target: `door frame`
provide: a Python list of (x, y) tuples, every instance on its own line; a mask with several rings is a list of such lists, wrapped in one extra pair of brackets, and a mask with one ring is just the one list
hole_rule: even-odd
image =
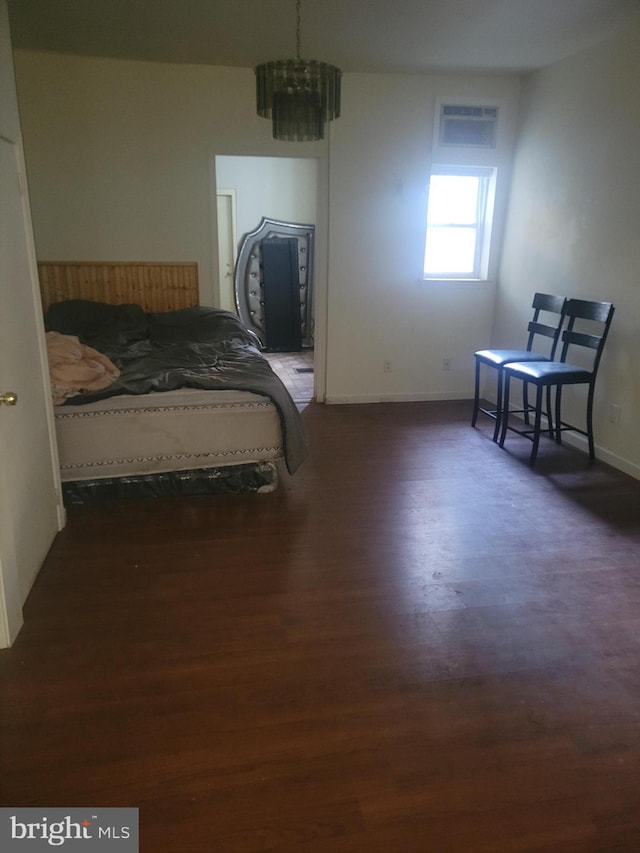
[[(313, 312), (314, 326), (314, 398), (317, 403), (325, 403), (327, 367), (329, 290), (328, 273), (330, 265), (329, 250), (329, 156), (331, 132), (328, 127), (326, 156), (303, 156), (302, 159), (312, 159), (316, 161), (317, 169), (315, 232), (315, 258)], [(218, 245), (217, 212), (213, 202), (217, 192), (217, 161), (219, 157), (241, 157), (255, 160), (276, 158), (295, 161), (298, 157), (288, 154), (280, 154), (269, 151), (241, 148), (241, 150), (212, 151), (210, 159), (210, 207), (212, 219), (212, 242), (213, 270), (218, 270)], [(216, 290), (215, 278), (209, 290), (210, 298), (218, 296), (219, 305), (219, 286)]]

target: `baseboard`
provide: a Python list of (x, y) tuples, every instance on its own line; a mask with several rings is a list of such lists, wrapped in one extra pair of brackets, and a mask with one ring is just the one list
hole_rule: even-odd
[[(605, 463), (636, 479), (640, 480), (640, 466), (596, 444), (595, 449), (596, 459)], [(564, 444), (588, 454), (588, 442), (586, 437), (578, 433), (568, 433), (563, 433), (562, 440)]]
[[(595, 448), (596, 459), (605, 463), (636, 479), (640, 479), (640, 466), (607, 450), (596, 443)], [(562, 443), (568, 446), (578, 450), (588, 456), (589, 450), (587, 437), (577, 432), (563, 431), (562, 436)], [(541, 423), (544, 429), (547, 424), (547, 419), (543, 414)]]
[(447, 392), (432, 392), (425, 394), (414, 394), (374, 395), (327, 395), (323, 401), (329, 405), (354, 404), (379, 403), (424, 402), (438, 402), (467, 400), (472, 401), (474, 398), (467, 393), (462, 393), (458, 395)]

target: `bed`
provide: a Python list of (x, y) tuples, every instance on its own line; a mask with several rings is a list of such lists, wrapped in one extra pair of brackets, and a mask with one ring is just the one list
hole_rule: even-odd
[(40, 262), (39, 271), (47, 337), (78, 341), (86, 352), (98, 353), (120, 373), (102, 387), (73, 390), (54, 409), (64, 499), (66, 504), (84, 504), (108, 498), (275, 490), (283, 466), (293, 475), (308, 453), (302, 418), (288, 392), (260, 351), (258, 339), (233, 313), (199, 305), (196, 264), (69, 263)]

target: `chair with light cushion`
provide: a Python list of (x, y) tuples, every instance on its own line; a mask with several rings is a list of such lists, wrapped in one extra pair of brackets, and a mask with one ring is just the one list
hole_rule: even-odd
[[(593, 427), (593, 404), (596, 378), (602, 354), (615, 309), (611, 303), (569, 299), (566, 306), (567, 327), (562, 336), (563, 344), (559, 361), (530, 361), (512, 362), (504, 366), (504, 395), (500, 442), (502, 448), (508, 429), (530, 439), (533, 443), (530, 459), (530, 465), (536, 461), (541, 431), (543, 390), (547, 391), (547, 408), (551, 389), (555, 388), (555, 414), (553, 428), (549, 430), (559, 445), (562, 432), (569, 430), (588, 436), (589, 458), (595, 459)], [(523, 429), (510, 425), (509, 421), (512, 414), (509, 410), (510, 385), (512, 379), (518, 379), (537, 388), (533, 429)], [(562, 390), (565, 385), (587, 385), (586, 429), (562, 421), (561, 414)], [(572, 355), (583, 354), (576, 359), (581, 363), (571, 363), (567, 360), (570, 350)], [(590, 366), (585, 366), (587, 360), (591, 362)], [(576, 327), (578, 320), (581, 328)]]
[[(535, 293), (533, 302), (534, 315), (528, 326), (528, 337), (526, 349), (488, 349), (475, 352), (475, 381), (474, 404), (471, 426), (475, 428), (479, 412), (495, 419), (493, 442), (498, 440), (501, 424), (501, 415), (503, 407), (503, 372), (505, 364), (512, 362), (552, 360), (554, 358), (564, 318), (564, 312), (566, 301), (565, 297), (540, 293)], [(480, 377), (482, 365), (495, 369), (497, 373), (497, 396), (495, 409), (487, 409), (480, 406)], [(537, 335), (551, 340), (548, 355), (532, 349)], [(523, 387), (523, 413), (527, 424), (530, 408), (526, 383)], [(553, 316), (543, 323), (541, 317), (542, 313)], [(550, 420), (550, 405), (547, 414)]]

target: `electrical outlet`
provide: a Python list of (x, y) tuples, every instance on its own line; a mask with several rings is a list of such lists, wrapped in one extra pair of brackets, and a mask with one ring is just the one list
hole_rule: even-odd
[(620, 405), (613, 403), (609, 407), (609, 413), (608, 418), (611, 423), (616, 424), (619, 422), (620, 414)]
[(445, 371), (450, 371), (452, 368), (452, 358), (444, 358), (442, 364), (442, 370)]
[(392, 363), (390, 360), (387, 360), (383, 361), (383, 372), (392, 372)]

